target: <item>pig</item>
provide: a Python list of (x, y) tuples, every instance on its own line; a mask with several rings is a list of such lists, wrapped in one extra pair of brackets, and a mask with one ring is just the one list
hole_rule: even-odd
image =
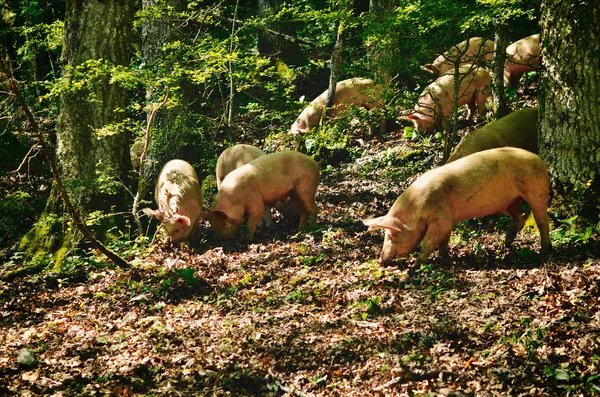
[(316, 223), (317, 206), (315, 202), (315, 196), (319, 179), (319, 166), (311, 157), (295, 151), (284, 151), (261, 156), (228, 174), (223, 180), (216, 198), (214, 208), (205, 215), (218, 235), (227, 238), (233, 238), (246, 216), (246, 236), (249, 241), (253, 238), (266, 204), (272, 204), (290, 197), (300, 214), (298, 231), (303, 230), (309, 220), (312, 224)]
[[(262, 150), (254, 146), (245, 144), (237, 144), (223, 151), (217, 161), (216, 170), (217, 188), (219, 189), (224, 178), (232, 171), (244, 165), (265, 154)], [(277, 202), (273, 205), (285, 218), (292, 222), (298, 222), (299, 218), (299, 213), (292, 201), (288, 199), (283, 202)], [(264, 227), (272, 227), (272, 221), (271, 206), (267, 205), (260, 223)]]
[(245, 144), (237, 144), (223, 151), (217, 161), (216, 169), (217, 187), (219, 189), (222, 182), (226, 175), (227, 175), (232, 171), (240, 167), (265, 154), (262, 150), (254, 146)]
[(507, 146), (521, 148), (536, 154), (538, 153), (538, 140), (537, 136), (538, 116), (538, 108), (529, 108), (516, 111), (480, 129), (474, 131), (463, 138), (447, 161), (449, 163), (473, 153), (489, 149), (503, 147)]
[(460, 65), (467, 64), (475, 64), (481, 66), (485, 66), (490, 63), (493, 57), (495, 48), (494, 42), (480, 37), (473, 37), (454, 46), (443, 54), (437, 57), (433, 64), (426, 64), (420, 68), (438, 77), (446, 72), (454, 69), (457, 59)]
[(198, 224), (202, 217), (202, 194), (199, 180), (195, 171), (191, 165), (185, 161), (176, 159), (167, 162), (161, 170), (157, 182), (155, 192), (155, 197), (158, 207), (157, 211), (146, 207), (143, 211), (148, 215), (157, 217), (164, 226), (173, 244), (178, 245), (184, 240), (193, 238)]
[[(412, 114), (408, 115), (408, 119), (412, 121), (416, 130), (421, 134), (433, 132), (437, 122), (441, 122), (443, 128), (447, 130), (447, 117), (451, 113), (454, 96), (455, 82), (454, 69), (447, 72), (427, 87), (420, 96)], [(467, 119), (472, 120), (476, 109), (482, 117), (485, 113), (485, 106), (489, 93), (489, 87), (491, 83), (491, 77), (485, 68), (467, 64), (459, 67), (460, 82), (459, 89), (458, 106), (468, 105)]]
[(549, 193), (548, 166), (536, 155), (520, 148), (504, 147), (478, 152), (423, 174), (400, 195), (386, 215), (378, 218), (363, 220), (369, 230), (385, 228), (385, 237), (380, 259), (382, 263), (389, 264), (393, 259), (403, 257), (411, 253), (421, 241), (421, 250), (415, 264), (420, 264), (427, 261), (431, 253), (439, 246), (440, 256), (448, 257), (448, 244), (453, 225), (467, 219), (481, 217), (499, 212), (509, 215), (512, 220), (506, 235), (505, 244), (508, 248), (525, 222), (520, 205), (523, 199), (529, 204), (540, 232), (542, 253), (549, 253), (553, 249), (549, 237), (549, 224), (547, 212)]
[(516, 89), (520, 79), (524, 73), (539, 69), (540, 47), (540, 34), (535, 34), (519, 40), (509, 45), (506, 49), (506, 55), (507, 59), (505, 64), (504, 73), (504, 80), (505, 86), (509, 84)]
[[(370, 79), (356, 78), (351, 78), (337, 83), (331, 113), (331, 117), (333, 118), (348, 108), (348, 105), (357, 105), (365, 108), (369, 110), (375, 108), (382, 108), (383, 104), (377, 97), (381, 95), (382, 87)], [(304, 109), (290, 128), (290, 133), (295, 135), (306, 133), (312, 128), (318, 125), (323, 114), (328, 95), (328, 90), (326, 90), (311, 102), (311, 104)], [(380, 132), (385, 134), (385, 118), (380, 121)], [(374, 132), (374, 128), (370, 124), (369, 129), (372, 135)]]

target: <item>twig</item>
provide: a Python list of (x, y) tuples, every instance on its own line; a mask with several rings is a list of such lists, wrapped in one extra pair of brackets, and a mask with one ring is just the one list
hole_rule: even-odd
[(162, 102), (152, 109), (152, 111), (148, 119), (144, 137), (143, 147), (140, 156), (140, 161), (138, 179), (138, 188), (135, 194), (131, 212), (138, 228), (138, 234), (143, 237), (143, 229), (138, 212), (138, 208), (141, 198), (145, 195), (146, 185), (143, 176), (144, 165), (148, 150), (150, 138), (150, 130), (157, 112), (167, 103), (169, 92), (167, 91)]
[[(313, 47), (315, 46), (314, 42), (297, 38), (262, 26), (250, 25), (260, 31), (274, 35), (284, 39), (293, 43), (298, 43), (306, 45)], [(214, 12), (208, 12), (207, 14), (219, 20), (230, 23), (230, 24), (234, 23), (239, 24), (243, 26), (248, 26), (248, 24), (236, 19), (233, 19), (219, 15)]]
[[(18, 168), (12, 172), (19, 174), (21, 169), (24, 165), (26, 161), (30, 159), (29, 155), (30, 155), (33, 150), (37, 148), (38, 144), (39, 143), (36, 143), (32, 145), (32, 146), (24, 157)], [(34, 157), (38, 154), (36, 152), (36, 155), (30, 157)]]
[(3, 56), (0, 56), (0, 65), (2, 68), (2, 77), (7, 87), (19, 102), (29, 121), (34, 134), (36, 134), (44, 152), (52, 173), (54, 180), (66, 207), (74, 222), (86, 240), (90, 242), (92, 246), (104, 254), (116, 265), (122, 268), (128, 268), (129, 264), (115, 252), (111, 250), (95, 238), (82, 220), (74, 206), (72, 204), (64, 186), (51, 152), (40, 129), (34, 117), (21, 94), (13, 77), (10, 69)]

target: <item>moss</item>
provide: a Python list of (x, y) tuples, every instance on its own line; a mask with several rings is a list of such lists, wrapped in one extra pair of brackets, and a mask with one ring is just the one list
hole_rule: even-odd
[(30, 264), (25, 266), (36, 264), (32, 267), (40, 271), (47, 267), (49, 260), (53, 263), (52, 269), (59, 269), (67, 254), (71, 249), (73, 245), (73, 237), (71, 229), (64, 231), (64, 220), (61, 215), (56, 215), (62, 213), (62, 204), (55, 185), (53, 185), (46, 207), (39, 219), (29, 231), (24, 235), (19, 244), (18, 250), (23, 252), (23, 259)]

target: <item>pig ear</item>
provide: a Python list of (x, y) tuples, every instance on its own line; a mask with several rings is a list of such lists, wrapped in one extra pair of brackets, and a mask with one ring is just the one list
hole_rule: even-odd
[(148, 216), (152, 216), (156, 217), (159, 221), (163, 222), (165, 214), (164, 211), (160, 210), (161, 209), (153, 210), (150, 208), (144, 208), (142, 211)]
[(424, 119), (424, 115), (423, 115), (420, 113), (415, 112), (408, 115), (407, 118), (411, 120), (419, 120)]
[(382, 229), (387, 229), (393, 231), (400, 232), (405, 226), (403, 223), (394, 217), (382, 216), (383, 217), (373, 218), (363, 220), (363, 224), (369, 227), (369, 230), (374, 230), (384, 228)]
[(421, 69), (429, 73), (434, 74), (439, 74), (439, 69), (433, 65), (431, 64), (427, 64), (423, 66), (421, 66)]
[(208, 215), (209, 220), (210, 219), (214, 219), (218, 221), (224, 222), (225, 221), (229, 218), (227, 214), (224, 212), (220, 210), (211, 210)]
[(174, 221), (179, 224), (182, 225), (188, 226), (192, 223), (191, 222), (190, 218), (184, 215), (181, 215), (177, 214), (175, 215), (174, 216)]

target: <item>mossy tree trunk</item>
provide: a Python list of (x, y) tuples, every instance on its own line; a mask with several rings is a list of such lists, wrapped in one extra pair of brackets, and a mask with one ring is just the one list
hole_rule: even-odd
[[(157, 179), (159, 171), (168, 160), (185, 157), (182, 142), (195, 141), (189, 137), (194, 127), (188, 119), (190, 114), (197, 112), (189, 108), (198, 97), (198, 88), (185, 78), (179, 78), (178, 83), (179, 90), (175, 93), (171, 93), (171, 106), (155, 114), (151, 128), (152, 132), (147, 155), (142, 174), (144, 180), (149, 186)], [(142, 8), (145, 13), (145, 18), (142, 28), (142, 54), (145, 64), (159, 75), (167, 66), (161, 62), (169, 56), (164, 52), (174, 50), (164, 50), (165, 45), (176, 40), (184, 40), (189, 27), (168, 15), (169, 9), (179, 12), (186, 11), (188, 2), (182, 0), (170, 1), (166, 4), (164, 0), (142, 0)], [(164, 96), (164, 87), (158, 87), (147, 90), (146, 101), (155, 103), (160, 101)], [(146, 116), (148, 120), (153, 111), (149, 110)], [(172, 105), (176, 100), (177, 106)]]
[(508, 25), (505, 23), (501, 23), (497, 25), (494, 39), (496, 51), (495, 52), (492, 65), (493, 69), (493, 76), (492, 89), (494, 108), (494, 115), (497, 119), (501, 118), (510, 113), (506, 100), (504, 82), (504, 70), (506, 58), (506, 49), (508, 42)]
[(385, 84), (390, 84), (394, 73), (394, 50), (397, 43), (390, 31), (390, 19), (394, 17), (392, 0), (370, 0), (369, 5), (369, 9), (372, 16), (371, 22), (369, 25), (369, 31), (374, 33), (371, 37), (367, 37), (367, 51), (371, 66), (375, 73), (378, 80)]
[[(600, 9), (596, 2), (586, 2), (575, 0), (542, 0), (541, 30), (542, 56), (543, 61), (541, 79), (542, 95), (540, 99), (540, 121), (539, 144), (541, 157), (550, 164), (550, 174), (557, 188), (572, 197), (574, 189), (589, 185), (596, 194), (600, 193), (600, 181), (598, 177), (600, 169), (600, 104), (597, 97), (600, 90)], [(592, 208), (598, 206), (597, 201), (589, 203)]]
[[(123, 208), (123, 195), (102, 189), (98, 183), (98, 175), (110, 181), (126, 181), (129, 165), (126, 134), (122, 131), (106, 136), (99, 136), (96, 129), (123, 121), (126, 104), (126, 95), (124, 90), (115, 84), (109, 84), (109, 77), (104, 77), (88, 88), (89, 92), (68, 93), (61, 97), (61, 110), (57, 125), (57, 140), (56, 157), (60, 173), (74, 206), (84, 215), (98, 210), (107, 212), (115, 208)], [(63, 77), (71, 77), (72, 69), (91, 60), (103, 60), (114, 65), (128, 65), (130, 58), (130, 48), (134, 7), (132, 0), (68, 0), (66, 4), (65, 33), (62, 56)], [(55, 223), (63, 216), (59, 195), (55, 194), (49, 198), (46, 209), (37, 224), (21, 241), (20, 249), (30, 258), (54, 252), (63, 252), (73, 245), (73, 228), (47, 228), (48, 222)]]

